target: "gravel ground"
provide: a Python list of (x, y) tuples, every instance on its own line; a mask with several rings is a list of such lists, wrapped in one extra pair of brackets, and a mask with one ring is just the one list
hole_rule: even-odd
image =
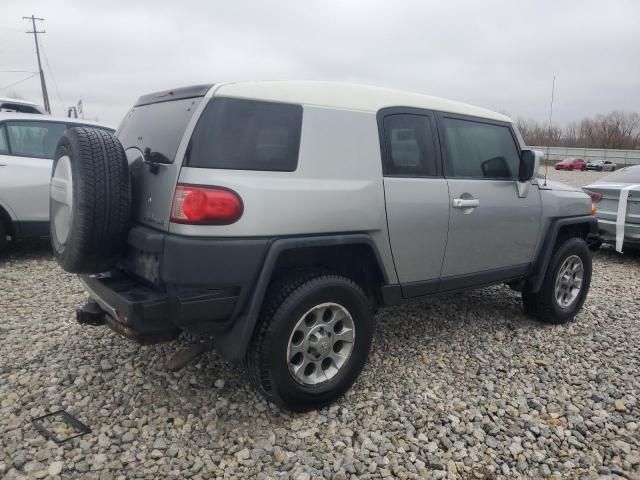
[[(248, 384), (241, 369), (225, 364), (214, 352), (176, 374), (163, 369), (164, 360), (176, 350), (176, 343), (141, 348), (105, 328), (81, 327), (74, 322), (74, 310), (85, 298), (77, 278), (58, 269), (45, 243), (19, 246), (0, 262), (0, 477), (13, 478), (281, 478), (532, 478), (640, 478), (640, 325), (638, 317), (640, 282), (640, 256), (620, 256), (607, 247), (595, 255), (592, 290), (575, 323), (567, 326), (542, 326), (523, 316), (519, 295), (502, 286), (380, 311), (372, 357), (356, 385), (343, 399), (329, 408), (306, 414), (289, 414), (266, 403)], [(62, 407), (90, 426), (93, 432), (59, 446), (36, 433), (29, 420)], [(597, 173), (550, 173), (550, 177), (583, 184), (599, 177)]]

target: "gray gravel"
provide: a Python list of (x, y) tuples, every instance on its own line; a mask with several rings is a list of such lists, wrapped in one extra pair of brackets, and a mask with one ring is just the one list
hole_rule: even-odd
[[(355, 387), (338, 403), (321, 411), (298, 415), (283, 412), (263, 401), (246, 382), (242, 370), (224, 363), (214, 352), (176, 374), (165, 370), (162, 363), (176, 350), (176, 344), (140, 347), (103, 328), (81, 327), (74, 322), (74, 309), (85, 297), (75, 277), (61, 272), (44, 244), (18, 246), (0, 262), (0, 477), (13, 478), (279, 478), (302, 479), (325, 478), (604, 478), (640, 478), (640, 325), (639, 320), (640, 256), (619, 256), (609, 248), (595, 254), (593, 288), (577, 321), (569, 326), (541, 326), (522, 315), (519, 295), (502, 286), (380, 311), (372, 358)], [(90, 426), (93, 432), (60, 446), (44, 439), (29, 423), (32, 418), (62, 407)], [(580, 185), (598, 177), (598, 173), (550, 173), (553, 178), (562, 177)]]

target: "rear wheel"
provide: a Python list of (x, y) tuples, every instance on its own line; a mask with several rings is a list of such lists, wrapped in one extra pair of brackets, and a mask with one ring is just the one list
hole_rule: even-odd
[(590, 284), (592, 269), (592, 263), (591, 254), (585, 240), (576, 237), (565, 240), (557, 245), (548, 267), (540, 290), (534, 293), (523, 291), (523, 303), (526, 311), (544, 323), (560, 324), (570, 322), (581, 308), (586, 298)]
[(335, 401), (353, 384), (366, 362), (373, 338), (374, 324), (369, 300), (359, 286), (345, 277), (316, 272), (296, 275), (278, 282), (270, 289), (261, 314), (247, 359), (249, 372), (255, 385), (267, 399), (290, 410), (301, 411), (317, 408)]

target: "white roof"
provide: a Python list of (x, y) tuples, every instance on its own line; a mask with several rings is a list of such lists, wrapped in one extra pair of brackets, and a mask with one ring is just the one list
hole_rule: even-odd
[(371, 86), (333, 82), (308, 81), (262, 81), (258, 82), (244, 82), (216, 84), (208, 95), (222, 96), (301, 104), (361, 111), (376, 112), (382, 108), (399, 106), (421, 108), (486, 118), (500, 121), (511, 122), (510, 118), (497, 112), (463, 103), (430, 96), (392, 89)]
[(115, 130), (114, 127), (96, 122), (76, 118), (62, 117), (53, 117), (48, 115), (11, 112), (0, 112), (0, 122), (10, 120), (23, 120), (43, 122), (60, 122), (70, 124), (75, 124), (110, 128)]
[(8, 102), (10, 103), (27, 105), (31, 106), (35, 106), (41, 108), (39, 105), (33, 102), (23, 100), (4, 97), (0, 97), (0, 103)]

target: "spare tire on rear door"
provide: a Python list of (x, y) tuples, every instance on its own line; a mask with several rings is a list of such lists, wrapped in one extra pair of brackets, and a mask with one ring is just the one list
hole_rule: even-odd
[(75, 127), (67, 130), (58, 143), (52, 169), (50, 205), (50, 225), (51, 241), (56, 259), (63, 269), (72, 273), (97, 273), (110, 269), (124, 246), (129, 221), (131, 197), (128, 166), (123, 147), (117, 138), (105, 130), (86, 127)]

